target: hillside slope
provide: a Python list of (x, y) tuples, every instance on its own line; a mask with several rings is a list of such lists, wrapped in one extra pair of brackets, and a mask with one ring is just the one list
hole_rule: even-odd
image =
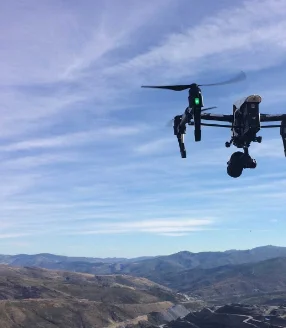
[(144, 278), (140, 278), (120, 275), (112, 276), (97, 276), (86, 274), (61, 271), (53, 271), (35, 268), (19, 268), (0, 265), (0, 316), (1, 328), (30, 327), (86, 327), (113, 327), (122, 322), (148, 319), (147, 315), (152, 312), (159, 312), (167, 310), (180, 301), (180, 297), (168, 289)]
[(205, 300), (238, 301), (241, 297), (260, 295), (266, 293), (273, 293), (286, 292), (286, 257), (272, 259), (250, 264), (233, 265), (223, 266), (217, 268), (207, 269), (199, 269), (199, 268), (188, 270), (175, 274), (165, 275), (165, 285), (179, 291), (193, 296), (195, 295)]

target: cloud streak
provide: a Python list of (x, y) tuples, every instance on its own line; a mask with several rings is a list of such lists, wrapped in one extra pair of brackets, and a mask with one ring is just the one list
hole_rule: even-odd
[[(71, 146), (77, 146), (102, 140), (102, 142), (110, 141), (114, 142), (114, 139), (126, 136), (130, 136), (138, 134), (146, 131), (146, 127), (144, 125), (130, 126), (113, 126), (107, 125), (106, 127), (89, 131), (84, 131), (72, 133), (63, 134), (56, 136), (49, 137), (37, 139), (32, 139), (13, 143), (0, 146), (0, 152), (9, 152), (23, 150), (40, 149), (61, 148)], [(105, 138), (101, 138), (104, 134)]]
[(214, 220), (208, 219), (189, 219), (181, 220), (175, 219), (177, 220), (144, 220), (136, 222), (125, 222), (115, 223), (97, 224), (96, 230), (91, 230), (91, 229), (80, 231), (74, 232), (77, 234), (99, 234), (122, 233), (161, 233), (186, 233), (196, 231), (200, 231), (205, 229), (204, 227), (212, 224)]
[[(227, 58), (234, 58), (237, 66), (241, 64), (246, 70), (257, 70), (276, 65), (278, 60), (283, 62), (286, 44), (282, 33), (285, 28), (284, 13), (286, 8), (284, 1), (245, 1), (238, 7), (223, 10), (217, 15), (203, 19), (201, 23), (188, 29), (184, 32), (170, 35), (158, 46), (123, 63), (107, 70), (109, 74), (126, 73), (131, 69), (133, 74), (139, 74), (147, 70), (149, 81), (155, 81), (154, 76), (158, 76), (162, 79), (176, 79), (184, 77), (190, 74), (185, 70), (186, 64), (193, 75), (213, 67), (212, 63), (216, 62), (216, 69), (233, 69), (233, 61)], [(263, 52), (268, 48), (267, 57), (263, 56)], [(255, 60), (258, 55), (264, 59), (260, 61)], [(245, 51), (249, 53), (245, 61)], [(254, 53), (250, 49), (255, 49)], [(274, 65), (273, 58), (276, 60)]]

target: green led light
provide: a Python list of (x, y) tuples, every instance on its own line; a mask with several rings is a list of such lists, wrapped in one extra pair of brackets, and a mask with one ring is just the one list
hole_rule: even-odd
[(198, 105), (200, 104), (200, 102), (199, 98), (195, 98), (195, 104)]

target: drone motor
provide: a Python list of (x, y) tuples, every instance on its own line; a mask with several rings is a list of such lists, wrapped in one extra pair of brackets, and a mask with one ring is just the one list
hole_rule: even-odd
[(194, 137), (196, 142), (201, 141), (201, 112), (209, 109), (203, 109), (204, 104), (203, 103), (203, 98), (200, 86), (215, 86), (228, 84), (235, 83), (239, 81), (243, 80), (247, 77), (244, 72), (240, 72), (239, 74), (232, 78), (228, 80), (221, 82), (209, 84), (198, 84), (194, 83), (185, 85), (176, 85), (154, 86), (140, 86), (143, 88), (149, 88), (164, 89), (176, 91), (181, 91), (189, 89), (189, 94), (188, 98), (189, 106), (185, 112), (182, 116), (181, 121), (178, 128), (180, 128), (190, 123), (193, 118), (194, 122)]

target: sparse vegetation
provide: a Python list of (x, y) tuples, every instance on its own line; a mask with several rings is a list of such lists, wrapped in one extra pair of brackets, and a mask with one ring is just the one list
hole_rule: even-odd
[(152, 311), (163, 311), (169, 308), (181, 298), (177, 294), (166, 288), (143, 278), (119, 275), (97, 276), (90, 274), (75, 273), (62, 271), (51, 271), (46, 269), (10, 267), (6, 265), (0, 265), (0, 310), (1, 328), (28, 327), (67, 327), (71, 328), (82, 327), (88, 328), (117, 326), (126, 321), (137, 323), (140, 318), (141, 322)]

